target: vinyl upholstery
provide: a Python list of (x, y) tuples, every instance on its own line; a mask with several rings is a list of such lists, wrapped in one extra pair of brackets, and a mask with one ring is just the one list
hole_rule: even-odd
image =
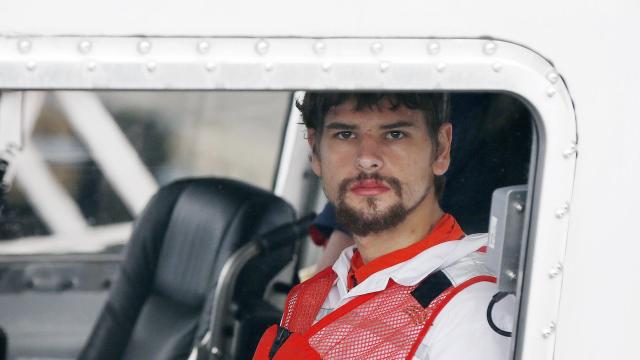
[[(234, 180), (207, 178), (182, 180), (163, 187), (152, 199), (141, 216), (136, 222), (119, 277), (112, 288), (104, 308), (79, 358), (95, 360), (106, 359), (186, 359), (198, 335), (206, 329), (211, 293), (225, 260), (236, 250), (256, 235), (282, 224), (293, 221), (295, 216), (293, 209), (283, 200), (263, 190)], [(261, 294), (268, 277), (278, 268), (259, 274), (260, 282), (242, 288), (257, 288), (253, 295)], [(284, 258), (275, 268), (287, 262)], [(270, 259), (262, 268), (269, 268)]]

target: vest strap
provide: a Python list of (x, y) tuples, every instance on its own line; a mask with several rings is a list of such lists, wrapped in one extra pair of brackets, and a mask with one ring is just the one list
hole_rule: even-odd
[(479, 276), (473, 277), (455, 287), (450, 287), (436, 297), (442, 298), (440, 302), (434, 303), (433, 310), (422, 329), (412, 347), (407, 357), (407, 360), (413, 358), (420, 344), (433, 324), (439, 314), (452, 298), (454, 298), (458, 293), (472, 285), (482, 282), (496, 283), (496, 276), (481, 275)]
[(276, 353), (291, 334), (291, 332), (285, 328), (280, 326), (278, 326), (276, 333), (276, 335), (270, 350), (268, 356), (270, 360), (274, 357)]
[(452, 282), (449, 279), (440, 269), (427, 277), (410, 293), (423, 308), (427, 308), (432, 301), (449, 288), (453, 286)]

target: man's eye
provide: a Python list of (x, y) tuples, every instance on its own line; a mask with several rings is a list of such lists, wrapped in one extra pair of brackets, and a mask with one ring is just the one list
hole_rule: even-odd
[(401, 139), (405, 137), (406, 136), (404, 132), (400, 131), (391, 131), (386, 134), (387, 139)]
[(335, 136), (339, 139), (344, 139), (342, 140), (351, 139), (355, 137), (355, 136), (352, 131), (341, 131), (335, 134)]

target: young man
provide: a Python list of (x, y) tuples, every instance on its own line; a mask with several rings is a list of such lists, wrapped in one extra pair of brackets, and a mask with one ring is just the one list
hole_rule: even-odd
[[(508, 339), (494, 332), (486, 320), (487, 307), (496, 290), (495, 279), (482, 264), (486, 238), (482, 236), (465, 236), (455, 219), (441, 210), (438, 199), (444, 188), (444, 175), (449, 166), (452, 128), (448, 120), (448, 99), (444, 94), (412, 93), (308, 93), (300, 106), (308, 133), (313, 171), (322, 179), (324, 192), (335, 207), (337, 221), (352, 234), (356, 246), (344, 250), (334, 265), (293, 289), (289, 295), (281, 324), (270, 328), (263, 336), (253, 359), (428, 359), (433, 360), (506, 359), (509, 345)], [(501, 328), (511, 328), (512, 320), (507, 310), (495, 309), (492, 317)]]

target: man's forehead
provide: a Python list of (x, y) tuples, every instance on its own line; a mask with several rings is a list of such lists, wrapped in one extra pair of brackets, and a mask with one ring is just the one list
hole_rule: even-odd
[(405, 108), (404, 106), (394, 105), (390, 98), (384, 97), (374, 102), (359, 103), (355, 96), (347, 99), (339, 104), (330, 107), (329, 113), (334, 112), (340, 112), (344, 111), (348, 112), (383, 111), (393, 111), (401, 107)]
[(401, 120), (407, 122), (419, 122), (424, 120), (424, 115), (422, 111), (418, 110), (410, 109), (402, 105), (396, 106), (392, 106), (387, 99), (380, 102), (380, 103), (358, 109), (354, 100), (351, 99), (339, 105), (330, 108), (326, 115), (324, 125), (325, 127), (331, 123), (336, 122), (354, 122), (370, 121), (391, 122)]

